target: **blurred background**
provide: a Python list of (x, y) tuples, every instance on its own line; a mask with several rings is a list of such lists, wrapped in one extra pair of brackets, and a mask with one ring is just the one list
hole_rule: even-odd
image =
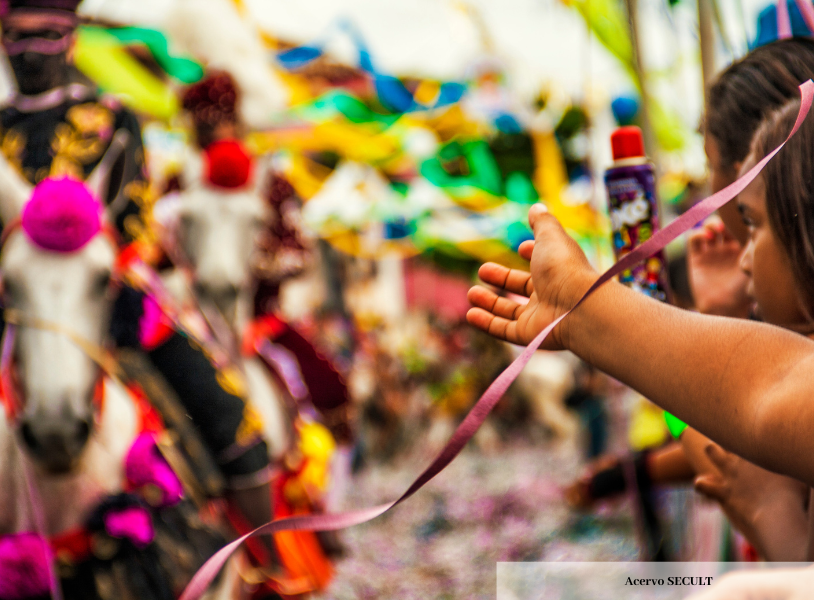
[[(465, 413), (520, 350), (482, 335), (465, 323), (466, 293), (486, 260), (525, 269), (516, 248), (531, 236), (526, 220), (529, 205), (540, 200), (558, 217), (599, 269), (611, 265), (613, 254), (602, 172), (612, 164), (609, 135), (619, 125), (636, 124), (643, 128), (647, 153), (655, 163), (663, 222), (703, 199), (707, 186), (701, 122), (704, 81), (774, 31), (774, 9), (764, 0), (189, 0), (84, 0), (79, 10), (84, 19), (74, 53), (77, 80), (91, 83), (135, 112), (141, 121), (153, 199), (160, 196), (181, 167), (192, 138), (192, 120), (180, 101), (186, 89), (213, 72), (227, 72), (236, 83), (247, 146), (273, 163), (277, 201), (287, 228), (278, 247), (269, 305), (335, 363), (350, 391), (352, 435), (334, 451), (334, 477), (326, 492), (331, 511), (368, 506), (397, 498), (443, 446)], [(379, 520), (341, 533), (343, 553), (325, 598), (492, 598), (497, 561), (630, 560), (647, 555), (647, 538), (656, 526), (672, 558), (720, 557), (732, 543), (721, 516), (683, 488), (658, 491), (653, 501), (657, 526), (625, 494), (589, 510), (568, 499), (567, 489), (590, 460), (612, 453), (622, 456), (663, 444), (669, 436), (658, 409), (568, 354), (539, 352), (461, 456), (417, 496)], [(681, 239), (667, 249), (676, 301), (691, 307)], [(4, 65), (0, 97), (9, 100), (14, 87)]]

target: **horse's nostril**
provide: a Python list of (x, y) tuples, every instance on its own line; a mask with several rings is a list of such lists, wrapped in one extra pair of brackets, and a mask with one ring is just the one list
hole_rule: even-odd
[(28, 422), (23, 422), (20, 428), (20, 433), (23, 441), (32, 453), (37, 453), (40, 448), (39, 442), (37, 438), (34, 434), (30, 425)]
[(229, 283), (214, 285), (201, 282), (196, 282), (194, 285), (195, 294), (200, 298), (204, 298), (219, 304), (228, 304), (233, 302), (238, 298), (240, 291), (239, 286)]
[(90, 436), (91, 430), (91, 426), (90, 421), (86, 420), (79, 420), (77, 428), (77, 441), (80, 447), (84, 446), (88, 440)]

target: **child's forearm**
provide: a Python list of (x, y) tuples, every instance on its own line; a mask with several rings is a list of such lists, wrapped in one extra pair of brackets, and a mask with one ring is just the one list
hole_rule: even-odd
[(661, 304), (611, 281), (601, 288), (563, 322), (561, 336), (564, 344), (579, 356), (633, 388), (728, 449), (767, 469), (791, 475), (810, 484), (814, 483), (814, 463), (810, 460), (814, 442), (814, 343), (801, 335), (760, 323), (700, 315)]

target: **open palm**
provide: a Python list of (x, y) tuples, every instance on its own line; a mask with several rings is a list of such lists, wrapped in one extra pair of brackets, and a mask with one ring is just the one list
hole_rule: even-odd
[[(542, 205), (537, 204), (530, 209), (529, 219), (535, 234), (535, 242), (523, 242), (519, 250), (521, 256), (530, 261), (530, 272), (507, 268), (494, 263), (486, 263), (479, 270), (480, 280), (500, 291), (527, 297), (528, 303), (522, 304), (482, 286), (474, 286), (467, 296), (474, 307), (467, 314), (468, 323), (496, 337), (512, 343), (526, 345), (549, 324), (572, 308), (596, 278), (596, 274), (590, 266), (579, 246), (569, 237), (555, 218), (547, 213)], [(562, 349), (562, 326), (556, 328), (543, 347), (547, 349)]]

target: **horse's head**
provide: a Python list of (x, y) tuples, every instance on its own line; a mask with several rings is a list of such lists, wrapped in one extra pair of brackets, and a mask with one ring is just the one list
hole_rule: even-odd
[[(226, 159), (217, 156), (213, 158), (210, 152), (207, 177), (198, 172), (186, 172), (186, 190), (178, 197), (176, 229), (177, 246), (193, 273), (195, 294), (200, 301), (215, 306), (233, 326), (243, 318), (240, 300), (247, 299), (252, 288), (252, 255), (256, 250), (259, 237), (271, 217), (271, 211), (262, 193), (268, 171), (265, 165), (252, 169), (238, 158), (238, 165), (228, 164), (224, 174), (218, 174), (217, 170)], [(230, 180), (236, 168), (239, 176)]]
[(125, 142), (119, 137), (87, 184), (67, 179), (47, 179), (33, 189), (0, 156), (0, 204), (7, 233), (0, 260), (3, 276), (3, 305), (19, 322), (13, 354), (13, 385), (20, 404), (17, 422), (19, 436), (28, 453), (43, 467), (52, 472), (66, 472), (76, 464), (88, 441), (94, 422), (94, 393), (102, 372), (87, 348), (102, 348), (108, 335), (111, 310), (115, 296), (110, 283), (117, 252), (115, 241), (102, 233), (103, 208), (97, 199), (114, 153), (119, 155)]

